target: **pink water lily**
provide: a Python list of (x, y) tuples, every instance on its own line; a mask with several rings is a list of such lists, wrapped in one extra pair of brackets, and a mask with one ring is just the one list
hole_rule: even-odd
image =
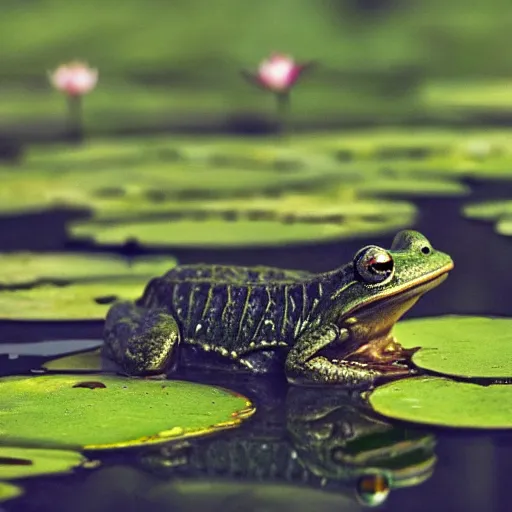
[(86, 64), (79, 61), (61, 65), (54, 71), (49, 74), (50, 81), (55, 88), (71, 96), (80, 96), (89, 92), (95, 88), (98, 80), (98, 70), (90, 67)]
[(295, 84), (302, 73), (307, 69), (311, 67), (314, 63), (310, 62), (299, 64), (290, 56), (282, 54), (274, 54), (261, 62), (256, 72), (252, 73), (244, 70), (242, 73), (245, 78), (253, 84), (273, 93), (276, 103), (276, 112), (277, 128), (280, 133), (284, 133), (287, 127), (289, 118), (291, 89)]
[(296, 64), (292, 57), (279, 54), (274, 54), (269, 58), (262, 61), (258, 69), (257, 77), (260, 83), (265, 87), (276, 92), (284, 92), (291, 88), (297, 80), (304, 66)]

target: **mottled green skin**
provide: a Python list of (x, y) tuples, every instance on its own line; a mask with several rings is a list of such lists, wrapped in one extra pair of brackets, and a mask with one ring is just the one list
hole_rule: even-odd
[[(433, 250), (426, 238), (414, 231), (405, 231), (398, 234), (390, 251), (378, 250), (392, 257), (394, 264), (393, 273), (382, 283), (369, 282), (357, 269), (356, 260), (333, 271), (320, 274), (263, 267), (250, 268), (230, 266), (185, 265), (176, 267), (163, 276), (151, 280), (139, 301), (117, 303), (109, 311), (105, 325), (105, 353), (121, 365), (129, 374), (144, 374), (171, 370), (176, 364), (223, 368), (227, 370), (243, 370), (255, 373), (266, 373), (285, 370), (288, 380), (298, 383), (334, 383), (360, 387), (374, 382), (384, 371), (364, 363), (344, 360), (342, 355), (351, 353), (364, 342), (354, 327), (357, 322), (357, 312), (370, 303), (382, 304), (388, 296), (406, 291), (417, 283), (451, 266), (451, 259), (443, 253)], [(337, 346), (335, 362), (321, 351)]]

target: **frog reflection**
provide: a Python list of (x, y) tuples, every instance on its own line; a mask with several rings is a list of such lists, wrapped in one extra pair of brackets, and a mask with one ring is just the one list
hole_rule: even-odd
[(158, 474), (196, 480), (205, 477), (232, 481), (257, 482), (303, 486), (337, 493), (371, 506), (384, 502), (391, 489), (420, 484), (432, 475), (435, 464), (435, 437), (424, 432), (391, 425), (375, 418), (358, 395), (338, 390), (291, 388), (286, 391), (269, 383), (255, 383), (252, 379), (245, 381), (246, 386), (236, 386), (230, 383), (230, 387), (251, 397), (258, 397), (258, 411), (254, 418), (236, 430), (217, 436), (166, 448), (145, 455), (140, 459), (143, 467)]

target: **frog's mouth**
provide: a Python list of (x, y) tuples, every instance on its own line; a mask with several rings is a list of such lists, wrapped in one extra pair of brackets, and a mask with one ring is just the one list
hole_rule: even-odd
[(420, 348), (405, 349), (396, 341), (391, 332), (395, 324), (419, 299), (422, 295), (442, 283), (448, 277), (448, 273), (453, 267), (453, 263), (433, 273), (428, 274), (411, 286), (410, 282), (407, 286), (397, 288), (390, 293), (376, 296), (374, 300), (351, 310), (343, 315), (338, 322), (339, 327), (349, 331), (351, 337), (344, 341), (325, 348), (325, 354), (334, 364), (342, 359), (344, 363), (350, 362), (384, 372), (408, 373), (411, 356)]

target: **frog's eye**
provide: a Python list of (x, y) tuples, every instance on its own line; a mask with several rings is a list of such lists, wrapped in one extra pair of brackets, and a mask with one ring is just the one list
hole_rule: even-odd
[(385, 250), (376, 246), (369, 246), (360, 250), (356, 255), (354, 259), (355, 267), (357, 273), (362, 279), (364, 281), (371, 284), (382, 283), (392, 277), (394, 270), (394, 264), (392, 256)]

